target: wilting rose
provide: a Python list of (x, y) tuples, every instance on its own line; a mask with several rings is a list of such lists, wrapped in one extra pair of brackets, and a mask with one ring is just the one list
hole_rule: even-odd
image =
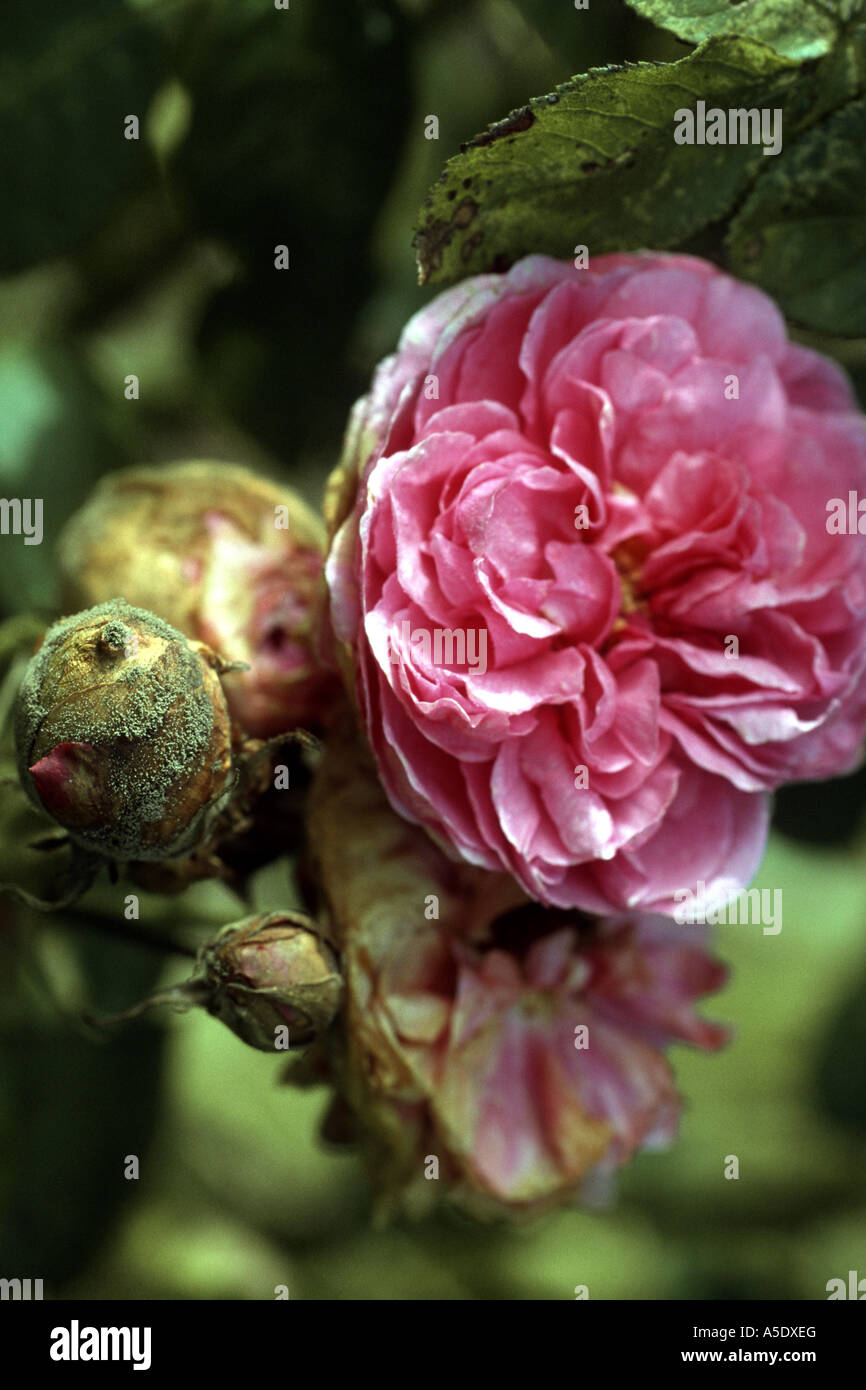
[[(334, 1060), (343, 1095), (357, 1114), (375, 1178), (393, 1205), (433, 1199), (442, 1188), (471, 1209), (505, 1212), (550, 1207), (586, 1190), (585, 1184), (623, 1164), (637, 1148), (658, 1146), (675, 1134), (680, 1104), (663, 1047), (676, 1039), (712, 1049), (725, 1040), (725, 1031), (695, 1015), (695, 1001), (724, 982), (725, 970), (703, 951), (701, 930), (643, 914), (594, 921), (578, 910), (551, 910), (529, 901), (510, 877), (456, 865), (390, 810), (374, 773), (345, 732), (329, 741), (311, 795), (310, 842), (338, 943), (345, 983), (341, 1053)], [(424, 1178), (429, 1159), (437, 1159), (441, 1184)]]
[(858, 764), (866, 721), (866, 538), (827, 533), (827, 500), (866, 488), (866, 429), (840, 368), (788, 340), (783, 319), (770, 299), (692, 257), (645, 254), (600, 257), (589, 271), (533, 255), (504, 275), (472, 278), (438, 297), (413, 319), (352, 416), (343, 462), (330, 487), (331, 550), (327, 566), (333, 627), (354, 669), (350, 677), (391, 803), (473, 864), (509, 870), (540, 901), (601, 911), (635, 906), (671, 913), (675, 889), (704, 881), (707, 901), (726, 896), (751, 879), (765, 846), (769, 788), (844, 773)]
[(251, 735), (266, 737), (320, 721), (332, 680), (316, 665), (310, 645), (314, 598), (321, 577), (324, 535), (321, 522), (292, 489), (279, 485), (244, 468), (203, 461), (126, 470), (106, 476), (63, 533), (58, 551), (65, 601), (72, 606), (96, 604), (120, 592), (130, 602), (159, 614), (186, 634), (207, 643), (225, 659), (246, 663), (250, 669), (226, 675), (225, 686), (232, 714)]
[(209, 649), (188, 639), (161, 619), (118, 599), (64, 619), (52, 626), (25, 671), (16, 704), (15, 731), (18, 766), (24, 791), (84, 847), (115, 860), (162, 860), (190, 852), (203, 840), (234, 787), (231, 722), (219, 678), (220, 662)]

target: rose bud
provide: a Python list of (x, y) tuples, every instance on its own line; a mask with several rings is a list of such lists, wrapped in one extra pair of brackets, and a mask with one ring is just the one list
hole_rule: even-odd
[[(701, 932), (646, 913), (596, 920), (577, 910), (551, 910), (528, 900), (509, 877), (457, 866), (391, 810), (372, 770), (344, 733), (332, 730), (311, 793), (309, 835), (341, 958), (346, 990), (341, 1027), (332, 1037), (332, 1066), (342, 1094), (357, 1117), (370, 1168), (385, 1209), (429, 1204), (440, 1191), (479, 1216), (535, 1211), (594, 1194), (634, 1152), (668, 1143), (675, 1136), (681, 1104), (664, 1048), (674, 1041), (714, 1049), (727, 1039), (725, 1030), (698, 1017), (694, 1004), (723, 983), (726, 971), (706, 953)], [(431, 1157), (441, 1182), (425, 1181)]]
[(208, 1011), (232, 1029), (246, 1043), (263, 1051), (273, 1051), (278, 1044), (277, 1028), (288, 1027), (288, 1047), (306, 1045), (327, 1032), (340, 1006), (342, 982), (333, 948), (315, 931), (311, 920), (299, 914), (274, 912), (253, 916), (223, 930), (200, 954), (209, 988)]
[(860, 764), (866, 731), (866, 538), (839, 515), (844, 500), (866, 490), (866, 424), (844, 372), (831, 360), (790, 340), (779, 309), (766, 295), (692, 256), (650, 253), (597, 256), (590, 269), (532, 254), (504, 273), (470, 277), (430, 301), (414, 316), (352, 415), (343, 457), (328, 490), (330, 618), (390, 804), (472, 865), (515, 874), (530, 896), (552, 906), (604, 913), (635, 909), (676, 914), (678, 889), (703, 882), (710, 908), (752, 879), (765, 849), (771, 792), (785, 784), (847, 774)]
[[(325, 1043), (328, 1031), (340, 1007), (343, 985), (335, 951), (307, 915), (291, 912), (258, 913), (224, 928), (215, 939), (198, 949), (195, 972), (186, 980), (156, 992), (122, 1012), (108, 1016), (84, 1015), (86, 1022), (100, 1028), (128, 1021), (166, 1004), (180, 1012), (203, 1007), (251, 1047), (268, 1052)], [(328, 1076), (327, 1053), (310, 1046), (302, 1059), (291, 1068), (290, 1077), (295, 1084), (321, 1084)]]
[(295, 492), (241, 467), (203, 461), (130, 469), (105, 476), (86, 505), (67, 523), (58, 551), (65, 603), (76, 606), (98, 603), (121, 591), (128, 601), (159, 614), (188, 636), (206, 643), (227, 660), (245, 663), (250, 669), (225, 676), (225, 689), (232, 715), (249, 734), (266, 738), (320, 721), (334, 679), (320, 668), (313, 653), (313, 625), (324, 544), (323, 524)]
[(117, 599), (64, 619), (49, 629), (40, 648), (26, 669), (16, 703), (15, 734), (19, 774), (26, 792), (83, 847), (116, 860), (161, 860), (189, 852), (200, 842), (231, 793), (235, 777), (231, 754), (231, 723), (219, 676), (221, 664), (202, 644), (192, 642), (163, 620)]

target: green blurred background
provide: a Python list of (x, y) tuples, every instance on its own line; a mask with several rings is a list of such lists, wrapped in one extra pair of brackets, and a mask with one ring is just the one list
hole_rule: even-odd
[[(54, 612), (53, 539), (102, 473), (134, 463), (204, 456), (246, 463), (285, 478), (316, 503), (336, 457), (349, 406), (428, 292), (417, 289), (410, 237), (424, 193), (463, 139), (586, 67), (686, 52), (611, 0), (577, 13), (568, 0), (296, 0), (283, 12), (267, 0), (67, 0), (57, 12), (6, 0), (0, 76), (0, 184), (8, 194), (0, 240), (0, 476), (4, 495), (45, 498), (44, 545), (2, 536), (1, 611)], [(0, 899), (0, 1127), (0, 1276), (41, 1277), (52, 1296), (97, 1298), (271, 1298), (280, 1284), (295, 1298), (572, 1298), (579, 1283), (595, 1298), (824, 1298), (827, 1280), (866, 1267), (866, 778), (860, 773), (830, 785), (790, 789), (779, 798), (773, 841), (757, 884), (783, 892), (784, 929), (773, 937), (752, 926), (718, 928), (719, 951), (732, 968), (731, 984), (704, 1011), (735, 1026), (734, 1042), (716, 1057), (673, 1050), (685, 1103), (679, 1144), (633, 1162), (608, 1208), (570, 1211), (519, 1225), (478, 1225), (452, 1214), (375, 1229), (370, 1185), (356, 1158), (317, 1139), (327, 1093), (278, 1085), (282, 1061), (253, 1052), (205, 1015), (136, 1023), (96, 1045), (77, 1021), (81, 1008), (118, 1009), (187, 973), (185, 960), (111, 937), (121, 913), (122, 889), (101, 883), (75, 912), (45, 918)], [(246, 912), (226, 889), (200, 884), (176, 900), (140, 896), (143, 928), (172, 924), (192, 941)], [(255, 879), (256, 907), (291, 906), (290, 864), (284, 859)], [(843, 360), (864, 397), (866, 343), (809, 340)], [(289, 247), (290, 270), (274, 270), (274, 246)], [(139, 116), (140, 140), (123, 139), (127, 115)], [(128, 1154), (140, 1157), (140, 1178), (123, 1179)], [(740, 1179), (723, 1178), (729, 1154), (739, 1156)], [(139, 399), (124, 398), (127, 375), (139, 377)], [(438, 116), (439, 140), (425, 139), (426, 116)]]

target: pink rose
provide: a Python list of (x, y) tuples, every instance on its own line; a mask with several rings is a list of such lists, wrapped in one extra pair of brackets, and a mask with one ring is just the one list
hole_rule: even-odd
[(828, 501), (866, 490), (866, 426), (839, 367), (787, 339), (783, 319), (770, 299), (693, 257), (646, 254), (600, 257), (588, 272), (541, 256), (527, 257), (507, 274), (473, 277), (440, 296), (414, 317), (352, 416), (344, 459), (328, 494), (332, 544), (326, 570), (334, 631), (352, 661), (358, 701), (385, 787), (394, 806), (472, 864), (513, 872), (533, 898), (602, 912), (636, 907), (673, 913), (675, 890), (704, 881), (706, 902), (718, 902), (750, 880), (764, 851), (770, 790), (788, 781), (836, 776), (858, 764), (866, 721), (866, 538), (828, 532)]

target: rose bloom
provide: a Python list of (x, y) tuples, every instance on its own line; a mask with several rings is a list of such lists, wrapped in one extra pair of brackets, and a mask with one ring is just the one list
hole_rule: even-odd
[(724, 983), (726, 970), (706, 952), (706, 932), (642, 913), (594, 921), (578, 910), (554, 911), (528, 900), (511, 877), (454, 865), (421, 833), (392, 812), (373, 771), (346, 735), (329, 738), (310, 796), (310, 842), (323, 895), (322, 909), (339, 949), (346, 992), (334, 1066), (344, 1099), (355, 1113), (383, 1206), (416, 1209), (436, 1199), (441, 1184), (425, 1180), (425, 1165), (435, 1156), (448, 1197), (478, 1215), (545, 1209), (571, 1199), (605, 1195), (611, 1174), (638, 1150), (662, 1147), (676, 1135), (681, 1103), (664, 1049), (676, 1041), (714, 1050), (726, 1040), (726, 1030), (698, 1016), (695, 1004)]
[(791, 780), (827, 778), (857, 766), (865, 726), (866, 539), (827, 533), (827, 501), (866, 487), (866, 426), (839, 367), (789, 340), (781, 314), (767, 297), (696, 258), (650, 253), (599, 257), (588, 271), (536, 255), (505, 274), (474, 277), (441, 295), (414, 317), (352, 416), (344, 456), (329, 492), (331, 616), (384, 784), (394, 807), (472, 864), (513, 872), (530, 895), (548, 904), (603, 912), (636, 908), (673, 913), (675, 890), (704, 882), (706, 903), (717, 903), (749, 881), (763, 856), (771, 790)]

